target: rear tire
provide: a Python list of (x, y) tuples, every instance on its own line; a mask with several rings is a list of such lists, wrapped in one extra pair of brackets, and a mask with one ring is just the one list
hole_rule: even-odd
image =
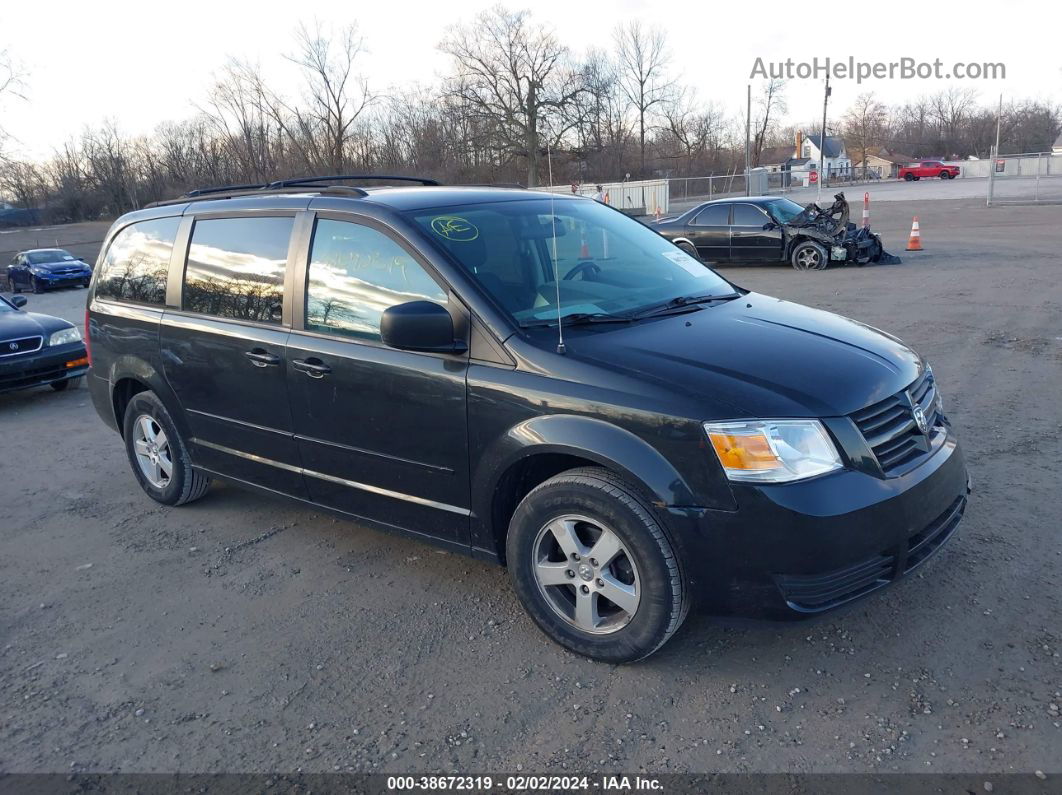
[(816, 242), (806, 240), (795, 246), (791, 254), (790, 262), (796, 270), (824, 270), (828, 263), (827, 252), (823, 246)]
[(683, 251), (698, 261), (702, 261), (695, 247), (689, 243), (685, 242), (680, 242), (675, 245)]
[(511, 520), (506, 545), (508, 568), (515, 590), (527, 612), (543, 632), (555, 642), (579, 654), (608, 663), (632, 662), (651, 655), (675, 633), (688, 613), (690, 601), (675, 550), (639, 489), (605, 469), (590, 467), (565, 471), (534, 488), (520, 503)]
[(164, 505), (177, 506), (199, 499), (205, 494), (210, 484), (210, 478), (194, 470), (186, 446), (162, 401), (152, 391), (144, 391), (134, 395), (127, 405), (123, 422), (123, 432), (127, 453), (134, 475), (144, 491), (153, 499)]

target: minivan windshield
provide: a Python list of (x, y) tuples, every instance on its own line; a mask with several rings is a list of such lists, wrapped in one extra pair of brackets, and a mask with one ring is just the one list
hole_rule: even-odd
[(677, 299), (710, 296), (733, 296), (734, 288), (708, 268), (641, 223), (595, 201), (583, 199), (545, 198), (494, 202), (414, 211), (409, 214), (434, 242), (462, 266), (523, 327), (554, 323), (558, 315), (591, 318), (630, 318), (656, 306), (665, 306)]

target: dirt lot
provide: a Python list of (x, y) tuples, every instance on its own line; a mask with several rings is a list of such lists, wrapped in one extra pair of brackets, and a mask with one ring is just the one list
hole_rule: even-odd
[[(728, 268), (725, 275), (748, 287), (845, 314), (898, 334), (930, 358), (968, 456), (976, 491), (957, 537), (918, 575), (837, 614), (798, 624), (753, 624), (693, 616), (667, 647), (644, 663), (619, 667), (588, 662), (548, 642), (522, 612), (501, 569), (233, 489), (216, 486), (204, 500), (179, 510), (157, 506), (136, 488), (118, 438), (97, 420), (84, 389), (58, 394), (46, 389), (0, 396), (4, 475), (0, 486), (0, 771), (584, 771), (795, 771), (1062, 772), (1062, 612), (1059, 462), (1062, 458), (1062, 259), (1058, 207), (984, 208), (979, 200), (886, 203), (876, 206), (874, 220), (890, 248), (901, 255), (913, 214), (920, 216), (926, 250), (898, 265), (799, 273), (784, 267)], [(81, 321), (85, 292), (30, 296), (30, 307)]]

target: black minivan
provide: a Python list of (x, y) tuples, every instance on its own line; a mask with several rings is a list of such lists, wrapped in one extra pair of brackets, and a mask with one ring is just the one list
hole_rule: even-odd
[(371, 178), (391, 184), (361, 189), (345, 176), (195, 193), (126, 215), (107, 234), (94, 275), (87, 311), (91, 395), (99, 415), (122, 435), (134, 475), (148, 496), (176, 506), (203, 496), (213, 477), (277, 494), (507, 566), (521, 603), (546, 634), (569, 649), (600, 660), (622, 663), (650, 655), (678, 629), (692, 604), (712, 611), (784, 617), (819, 613), (883, 587), (919, 566), (951, 536), (963, 514), (969, 489), (966, 467), (928, 363), (897, 339), (852, 320), (740, 289), (644, 225), (591, 199), (496, 187), (447, 187), (408, 178)]

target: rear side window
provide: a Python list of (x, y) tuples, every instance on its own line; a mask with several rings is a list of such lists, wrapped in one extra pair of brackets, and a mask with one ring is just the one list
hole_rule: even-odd
[(309, 330), (379, 341), (380, 318), (383, 311), (392, 306), (416, 300), (426, 300), (445, 305), (447, 301), (446, 293), (413, 258), (408, 252), (386, 235), (370, 227), (348, 222), (319, 219), (316, 225), (308, 272), (305, 327)]
[(706, 208), (698, 214), (693, 224), (697, 226), (727, 226), (729, 219), (730, 206), (725, 204), (720, 205), (712, 205)]
[(280, 324), (282, 319), (283, 288), (289, 243), (294, 221), (293, 217), (242, 217), (198, 220), (193, 227), (184, 278), (183, 308), (187, 311), (234, 319)]
[(733, 226), (761, 226), (766, 223), (768, 219), (762, 210), (754, 206), (746, 204), (738, 204), (734, 206)]
[(97, 298), (162, 306), (165, 302), (167, 279), (172, 249), (180, 221), (179, 216), (139, 222), (126, 227), (111, 242), (97, 278), (95, 293)]

